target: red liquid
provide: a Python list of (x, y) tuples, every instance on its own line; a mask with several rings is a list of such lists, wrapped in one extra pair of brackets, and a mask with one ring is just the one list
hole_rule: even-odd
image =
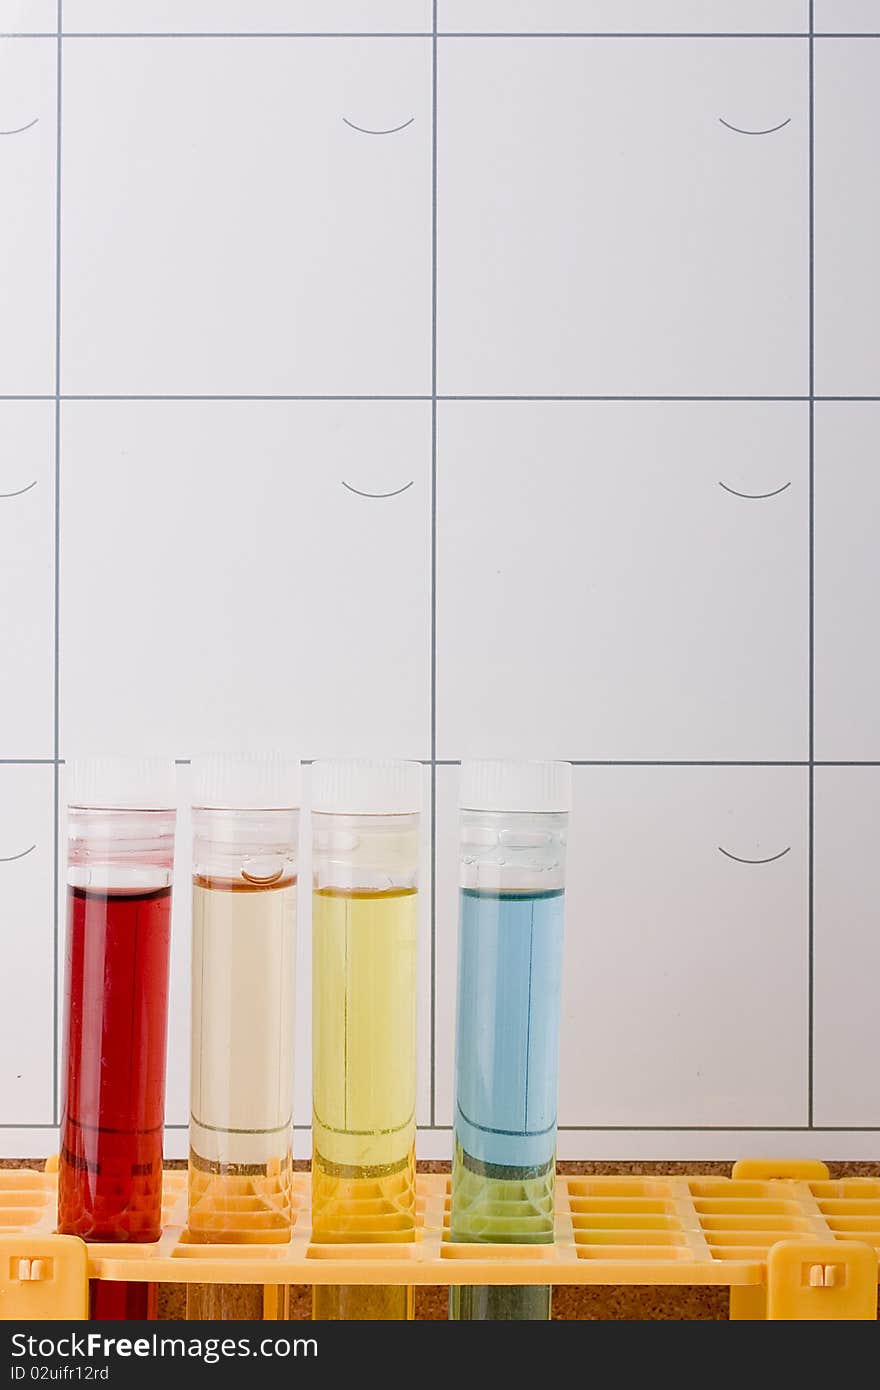
[(89, 1287), (90, 1295), (89, 1316), (91, 1320), (133, 1320), (140, 1321), (153, 1320), (157, 1317), (158, 1287), (154, 1284), (100, 1280), (92, 1280)]
[(66, 967), (65, 1086), (58, 1184), (58, 1231), (90, 1240), (111, 1242), (156, 1241), (160, 1236), (171, 893), (170, 887), (138, 896), (70, 888)]

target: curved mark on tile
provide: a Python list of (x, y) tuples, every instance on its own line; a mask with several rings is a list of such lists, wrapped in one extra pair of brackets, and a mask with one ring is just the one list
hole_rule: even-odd
[(7, 130), (0, 130), (0, 136), (12, 136), (23, 133), (33, 128), (39, 122), (39, 116), (28, 123), (20, 127)]
[(342, 116), (343, 123), (351, 129), (360, 133), (376, 136), (381, 136), (395, 134), (409, 127), (414, 123), (415, 117), (413, 116), (406, 121), (399, 125), (391, 128), (383, 129), (374, 129), (361, 127), (344, 116)]
[(730, 131), (744, 135), (751, 136), (761, 136), (773, 134), (783, 129), (791, 123), (793, 117), (788, 117), (777, 125), (764, 129), (748, 129), (739, 127), (727, 121), (722, 117), (718, 117), (720, 124)]
[(719, 852), (727, 858), (738, 863), (748, 865), (761, 865), (776, 862), (787, 855), (792, 850), (790, 845), (777, 854), (766, 858), (751, 859), (737, 856), (720, 846), (718, 846)]
[(36, 479), (24, 487), (15, 491), (4, 493), (0, 493), (0, 500), (6, 500), (16, 498), (24, 495), (34, 488), (38, 484)]
[(359, 490), (344, 480), (345, 479), (341, 479), (342, 485), (349, 491), (361, 497), (372, 499), (385, 499), (398, 496), (405, 492), (414, 485), (414, 480), (410, 480), (400, 488), (387, 492), (371, 492)]
[(0, 864), (11, 863), (22, 859), (26, 857), (36, 849), (36, 842), (27, 849), (11, 856), (0, 856)]
[(793, 485), (790, 480), (780, 487), (772, 491), (760, 494), (752, 494), (741, 492), (730, 487), (719, 479), (718, 485), (729, 494), (748, 500), (764, 500), (776, 497), (780, 495)]

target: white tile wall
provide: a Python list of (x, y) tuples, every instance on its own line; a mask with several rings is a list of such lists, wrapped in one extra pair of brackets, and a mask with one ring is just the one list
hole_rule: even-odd
[(119, 33), (303, 33), (320, 32), (335, 33), (366, 32), (370, 34), (431, 31), (431, 0), (123, 0), (64, 0), (64, 32)]
[[(448, 1156), (457, 918), (455, 759), (468, 754), (578, 758), (571, 858), (560, 1142), (562, 1156), (729, 1157), (734, 1151), (872, 1157), (880, 1124), (872, 1052), (874, 769), (821, 764), (880, 761), (876, 646), (878, 421), (879, 396), (875, 41), (838, 35), (880, 33), (879, 5), (840, 0), (437, 0), (408, 0), (65, 0), (59, 172), (57, 5), (0, 0), (0, 133), (0, 192), (0, 933), (12, 971), (0, 987), (2, 1152), (27, 1156), (52, 1147), (55, 983), (52, 897), (54, 760), (98, 746), (164, 750), (183, 759), (205, 746), (284, 738), (308, 757), (354, 752), (441, 759), (436, 771), (436, 971), (431, 974), (430, 823), (426, 818), (418, 1108), (424, 1156)], [(189, 830), (183, 813), (173, 944), (168, 1153), (185, 1154), (188, 1087)], [(295, 1120), (309, 1120), (308, 893), (300, 919)], [(810, 1032), (810, 851), (814, 865), (813, 1036)], [(809, 832), (810, 758), (816, 758), (813, 844)], [(54, 556), (60, 543), (57, 664)]]
[(816, 390), (823, 395), (880, 395), (880, 354), (876, 327), (880, 310), (880, 280), (876, 272), (876, 249), (880, 235), (880, 187), (875, 176), (877, 155), (876, 137), (880, 115), (880, 42), (840, 39), (817, 44), (815, 85), (818, 116), (815, 147), (816, 171), (821, 193), (816, 206)]
[(568, 907), (560, 1109), (561, 1125), (801, 1126), (807, 1119), (807, 1073), (803, 1063), (807, 1029), (807, 772), (798, 768), (579, 769), (571, 840), (582, 847), (572, 858)]
[(55, 238), (57, 117), (56, 43), (43, 38), (19, 38), (0, 42), (0, 186), (3, 190), (0, 208), (0, 395), (55, 393)]
[(880, 767), (824, 768), (816, 770), (815, 831), (815, 933), (816, 995), (815, 1050), (816, 1123), (836, 1127), (880, 1126), (880, 1074), (876, 1065), (877, 1037), (877, 981), (880, 976), (880, 859), (876, 850), (880, 823)]
[(459, 771), (457, 767), (440, 766), (436, 771), (436, 856), (435, 993), (437, 1046), (435, 1060), (435, 1120), (437, 1124), (451, 1126), (454, 1118), (454, 1071), (459, 895), (458, 891), (459, 849), (458, 806)]
[(13, 34), (30, 34), (57, 33), (57, 0), (0, 0), (0, 35)]
[(814, 22), (817, 33), (841, 33), (874, 34), (880, 33), (880, 3), (876, 0), (814, 0)]
[[(441, 172), (438, 331), (440, 389), (443, 394), (798, 395), (808, 388), (808, 89), (803, 47), (798, 40), (726, 44), (711, 40), (609, 40), (594, 44), (548, 39), (533, 43), (508, 40), (444, 43), (440, 56), (439, 167)], [(727, 128), (722, 121), (749, 133), (783, 127), (759, 138)]]
[(821, 404), (816, 411), (816, 574), (815, 599), (816, 626), (816, 753), (823, 760), (880, 760), (880, 660), (876, 641), (880, 623), (880, 551), (877, 540), (877, 520), (880, 515), (880, 402)]
[(4, 959), (0, 987), (0, 1147), (6, 1127), (53, 1123), (53, 945), (54, 769), (50, 766), (0, 765), (0, 901), (2, 905), (2, 943)]
[(55, 526), (54, 405), (45, 401), (0, 401), (0, 653), (0, 758), (52, 758), (54, 754), (54, 532)]
[(663, 0), (663, 4), (653, 0), (439, 0), (439, 25), (442, 32), (495, 32), (650, 33), (671, 34), (684, 32), (725, 33), (806, 32), (809, 21), (807, 0)]
[(808, 484), (807, 409), (800, 404), (444, 402), (440, 411), (438, 459), (438, 745), (441, 757), (516, 756), (517, 750), (588, 759), (804, 759), (807, 755)]
[[(576, 768), (568, 876), (559, 1124), (578, 1127), (767, 1126), (804, 1125), (807, 1117), (806, 1072), (803, 1063), (807, 1031), (808, 777), (803, 768)], [(437, 1076), (441, 1120), (451, 1122), (457, 900), (456, 771), (445, 767), (438, 773), (438, 1013), (441, 1026)]]
[(430, 407), (419, 403), (347, 402), (77, 403), (64, 406), (61, 562), (65, 579), (61, 611), (62, 749), (149, 746), (182, 756), (259, 736), (263, 740), (295, 738), (304, 757), (350, 754), (429, 757), (429, 690)]
[(188, 765), (178, 768), (178, 805), (175, 850), (175, 881), (172, 899), (172, 925), (168, 1033), (168, 1053), (170, 1061), (166, 1097), (166, 1122), (177, 1127), (188, 1127), (190, 1110), (191, 968), (192, 906), (191, 869), (192, 837), (189, 790), (190, 782)]
[(63, 380), (65, 392), (93, 394), (429, 394), (431, 335), (431, 44), (426, 40), (312, 39), (299, 42), (123, 40), (68, 44), (64, 80), (65, 119)]

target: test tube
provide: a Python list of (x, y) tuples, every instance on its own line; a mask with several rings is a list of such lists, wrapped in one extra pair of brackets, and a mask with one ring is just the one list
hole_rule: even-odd
[[(313, 1110), (312, 1239), (315, 1244), (408, 1242), (415, 1238), (415, 1153), (417, 897), (421, 769), (417, 763), (323, 762), (312, 767), (313, 847)], [(314, 1286), (313, 1315), (316, 1319), (401, 1320), (413, 1317), (413, 1289), (406, 1286)]]
[[(99, 758), (67, 766), (67, 922), (63, 1040), (63, 1092), (58, 1179), (58, 1232), (94, 1242), (153, 1242), (161, 1233), (162, 1174), (175, 791), (173, 763), (149, 759)], [(91, 1288), (90, 1315), (97, 1319), (146, 1318), (155, 1311), (153, 1285), (94, 1281)]]
[[(291, 1230), (291, 1128), (299, 797), (299, 762), (277, 755), (215, 755), (192, 760), (193, 895), (190, 1151), (188, 1169), (188, 1241), (259, 1244), (288, 1242)], [(263, 1319), (264, 1286), (189, 1285), (186, 1290), (188, 1319)]]
[[(554, 1240), (554, 1200), (565, 857), (571, 766), (561, 763), (476, 762), (461, 766), (460, 899), (454, 1147), (449, 1239), (464, 1243), (545, 1244)], [(457, 1320), (538, 1320), (550, 1318), (550, 1287), (500, 1285), (450, 1288), (450, 1318)]]

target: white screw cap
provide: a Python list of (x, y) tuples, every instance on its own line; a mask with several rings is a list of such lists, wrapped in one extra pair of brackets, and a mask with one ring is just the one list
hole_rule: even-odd
[(414, 761), (326, 760), (314, 763), (311, 770), (311, 807), (314, 812), (331, 814), (372, 815), (417, 814), (422, 806), (422, 766)]
[(177, 805), (175, 763), (170, 759), (154, 757), (94, 756), (68, 762), (65, 767), (65, 791), (67, 804), (74, 807), (92, 809), (172, 810)]
[(200, 755), (191, 761), (191, 802), (194, 807), (215, 810), (254, 810), (297, 809), (301, 803), (300, 760), (278, 753), (224, 753)]
[(564, 813), (570, 811), (572, 790), (571, 764), (565, 762), (465, 761), (461, 764), (460, 807), (465, 810), (497, 812)]

